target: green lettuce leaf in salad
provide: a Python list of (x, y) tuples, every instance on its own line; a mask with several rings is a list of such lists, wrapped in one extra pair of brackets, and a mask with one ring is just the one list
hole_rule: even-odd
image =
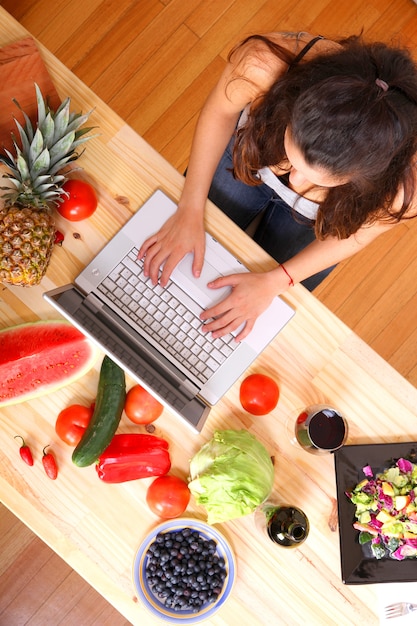
[(205, 507), (207, 512), (207, 522), (211, 524), (218, 523), (250, 514), (268, 497), (272, 490), (274, 478), (274, 468), (271, 458), (266, 449), (254, 436), (244, 429), (239, 431), (231, 430), (216, 431), (210, 441), (203, 445), (201, 449), (190, 461), (190, 478), (189, 487), (197, 502)]
[(378, 560), (385, 557), (401, 560), (408, 558), (417, 558), (417, 465), (406, 459), (400, 458), (395, 464), (376, 476), (369, 465), (363, 468), (365, 478), (350, 492), (346, 492), (347, 496), (356, 507), (354, 528), (359, 531), (359, 544), (370, 543), (372, 553)]

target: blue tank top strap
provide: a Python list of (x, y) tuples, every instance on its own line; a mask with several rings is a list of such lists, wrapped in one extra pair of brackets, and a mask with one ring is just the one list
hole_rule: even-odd
[(315, 44), (318, 41), (324, 39), (324, 37), (322, 36), (316, 36), (308, 42), (300, 52), (299, 52), (291, 63), (289, 69), (298, 63), (307, 53)]

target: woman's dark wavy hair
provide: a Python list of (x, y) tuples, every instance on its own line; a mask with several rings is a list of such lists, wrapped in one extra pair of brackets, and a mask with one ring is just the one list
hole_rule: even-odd
[[(350, 182), (327, 190), (326, 197), (320, 204), (315, 226), (316, 236), (320, 239), (330, 235), (346, 239), (363, 225), (381, 219), (397, 221), (404, 217), (414, 196), (417, 143), (417, 67), (408, 51), (381, 43), (365, 43), (361, 37), (352, 37), (339, 41), (341, 48), (335, 52), (317, 55), (311, 60), (292, 65), (287, 51), (264, 37), (255, 35), (242, 42), (254, 39), (262, 41), (278, 56), (289, 64), (289, 71), (277, 80), (268, 91), (253, 103), (247, 123), (237, 133), (234, 152), (234, 175), (248, 184), (257, 185), (261, 182), (256, 172), (263, 167), (277, 165), (285, 160), (284, 134), (287, 127), (291, 130), (292, 138), (309, 166), (322, 167), (335, 176), (348, 176)], [(397, 211), (392, 210), (392, 203), (401, 185), (405, 188), (403, 206)], [(386, 91), (375, 82), (378, 77), (390, 87)]]

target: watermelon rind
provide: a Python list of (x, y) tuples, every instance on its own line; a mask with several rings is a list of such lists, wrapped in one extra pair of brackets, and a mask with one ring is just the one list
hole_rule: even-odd
[(99, 350), (80, 331), (65, 320), (48, 320), (22, 324), (0, 330), (0, 408), (30, 400), (53, 392), (76, 381), (87, 373), (95, 364), (99, 355)]

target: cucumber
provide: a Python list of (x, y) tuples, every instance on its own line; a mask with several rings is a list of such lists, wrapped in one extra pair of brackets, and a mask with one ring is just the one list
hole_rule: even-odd
[(126, 395), (126, 384), (124, 371), (106, 355), (103, 359), (100, 371), (98, 389), (94, 411), (90, 422), (82, 438), (74, 450), (72, 456), (73, 463), (79, 467), (85, 467), (93, 464), (108, 446), (116, 431), (119, 424), (124, 407)]

